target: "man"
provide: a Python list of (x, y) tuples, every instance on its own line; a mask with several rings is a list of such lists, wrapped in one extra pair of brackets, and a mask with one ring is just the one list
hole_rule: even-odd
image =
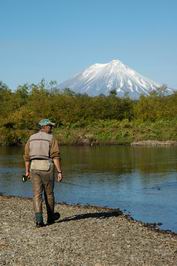
[(54, 165), (57, 172), (57, 181), (60, 182), (63, 177), (61, 168), (60, 155), (59, 148), (57, 140), (53, 137), (52, 133), (52, 129), (55, 124), (48, 119), (43, 119), (39, 122), (40, 130), (38, 133), (32, 135), (29, 139), (25, 146), (24, 161), (25, 159), (26, 176), (31, 179), (33, 191), (33, 205), (35, 214), (36, 226), (40, 227), (44, 226), (42, 208), (42, 193), (44, 190), (44, 195), (47, 212), (47, 224), (51, 224), (55, 222), (60, 217), (59, 213), (54, 213)]

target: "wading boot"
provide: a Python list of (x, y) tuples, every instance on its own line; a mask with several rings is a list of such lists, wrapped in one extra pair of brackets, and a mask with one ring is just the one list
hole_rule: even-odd
[(35, 213), (36, 226), (37, 228), (45, 226), (43, 220), (43, 216), (41, 212), (37, 213)]
[(39, 228), (40, 227), (44, 227), (46, 225), (42, 222), (36, 222), (36, 227)]
[(47, 225), (51, 225), (52, 224), (56, 222), (54, 221), (56, 221), (60, 218), (60, 214), (57, 212), (49, 215), (48, 214)]

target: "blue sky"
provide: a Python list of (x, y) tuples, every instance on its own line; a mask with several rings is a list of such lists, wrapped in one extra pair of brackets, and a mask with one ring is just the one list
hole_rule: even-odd
[(18, 85), (26, 83), (38, 83), (43, 77), (46, 81), (55, 80), (59, 83), (71, 77), (94, 63), (106, 63), (114, 59), (118, 59), (143, 75), (157, 82), (162, 83), (177, 89), (177, 1), (175, 0), (60, 0), (0, 0), (0, 79), (7, 84), (10, 88), (15, 89)]

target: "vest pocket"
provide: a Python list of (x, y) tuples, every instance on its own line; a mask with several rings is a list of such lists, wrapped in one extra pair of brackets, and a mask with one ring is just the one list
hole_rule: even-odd
[(31, 170), (38, 170), (45, 171), (49, 171), (50, 169), (51, 164), (49, 160), (32, 160), (30, 167)]

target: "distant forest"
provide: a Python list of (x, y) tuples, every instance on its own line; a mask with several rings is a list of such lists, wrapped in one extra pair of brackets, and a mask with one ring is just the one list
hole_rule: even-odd
[(94, 97), (89, 96), (86, 94), (78, 94), (67, 88), (62, 91), (58, 90), (54, 81), (48, 84), (43, 80), (38, 84), (25, 84), (20, 86), (14, 91), (9, 88), (5, 83), (0, 82), (0, 144), (17, 144), (24, 143), (31, 132), (37, 129), (37, 123), (42, 118), (49, 118), (56, 123), (56, 134), (62, 143), (69, 144), (77, 143), (79, 138), (90, 138), (96, 141), (106, 143), (128, 143), (134, 140), (145, 139), (177, 139), (176, 135), (177, 125), (177, 94), (176, 90), (172, 95), (165, 96), (166, 92), (166, 87), (162, 86), (148, 96), (140, 96), (139, 100), (132, 100), (127, 95), (123, 98), (118, 97), (115, 90), (110, 91), (110, 96), (101, 95)]

